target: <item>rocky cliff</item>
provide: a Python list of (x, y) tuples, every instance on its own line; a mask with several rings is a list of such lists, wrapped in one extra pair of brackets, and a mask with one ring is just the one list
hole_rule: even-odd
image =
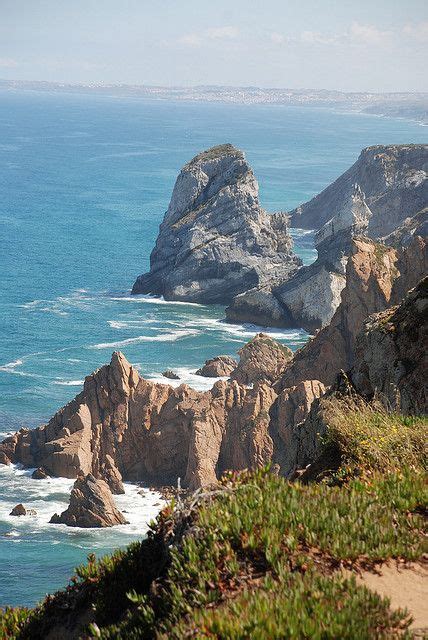
[(376, 397), (389, 409), (406, 414), (419, 415), (427, 412), (428, 404), (428, 391), (425, 383), (428, 367), (428, 277), (426, 277), (408, 294), (401, 305), (371, 316), (365, 322), (356, 342), (354, 364), (350, 377), (357, 392), (369, 400)]
[(393, 231), (408, 217), (412, 216), (425, 207), (428, 200), (428, 184), (427, 180), (428, 162), (428, 145), (418, 144), (408, 145), (378, 145), (363, 149), (357, 161), (349, 169), (317, 196), (291, 212), (292, 226), (308, 229), (320, 229), (319, 242), (345, 229), (354, 227), (357, 235), (363, 234), (373, 238), (385, 236)]
[(362, 328), (364, 320), (371, 314), (385, 309), (399, 302), (404, 294), (428, 273), (428, 257), (426, 241), (417, 236), (408, 247), (398, 250), (375, 242), (367, 238), (354, 238), (346, 271), (346, 285), (341, 294), (341, 301), (329, 325), (317, 333), (315, 337), (297, 353), (282, 378), (282, 385), (289, 386), (308, 379), (317, 379), (327, 385), (333, 384), (338, 371), (350, 369), (353, 365), (356, 338)]
[(259, 334), (240, 350), (240, 359), (229, 379), (216, 382), (210, 391), (199, 392), (183, 384), (176, 388), (143, 379), (120, 352), (114, 353), (110, 363), (86, 378), (82, 392), (54, 416), (48, 424), (33, 430), (22, 430), (0, 443), (0, 459), (3, 464), (20, 462), (28, 467), (42, 467), (47, 474), (69, 477), (91, 474), (106, 481), (114, 493), (122, 492), (122, 478), (157, 485), (175, 484), (179, 476), (184, 486), (193, 488), (214, 483), (227, 470), (259, 467), (271, 462), (287, 477), (316, 450), (316, 419), (307, 422), (313, 404), (335, 380), (340, 370), (347, 370), (359, 395), (366, 398), (380, 391), (391, 405), (406, 413), (427, 411), (427, 400), (423, 391), (426, 344), (426, 282), (413, 292), (399, 308), (363, 323), (370, 314), (387, 309), (418, 277), (418, 269), (427, 272), (427, 255), (424, 240), (416, 238), (401, 252), (366, 238), (353, 240), (353, 250), (347, 266), (347, 283), (333, 321), (296, 354), (263, 334)]
[(365, 148), (356, 163), (323, 192), (291, 212), (292, 226), (316, 229), (315, 241), (318, 257), (315, 263), (301, 269), (292, 277), (263, 291), (253, 290), (235, 298), (227, 311), (228, 320), (259, 321), (269, 314), (274, 321), (265, 323), (281, 326), (300, 326), (310, 332), (329, 324), (340, 302), (340, 295), (345, 285), (346, 262), (352, 248), (352, 238), (363, 235), (398, 247), (409, 244), (414, 236), (427, 237), (427, 221), (428, 183), (427, 179), (428, 161), (428, 145), (392, 145)]
[(278, 214), (271, 216), (260, 208), (258, 193), (258, 185), (254, 175), (242, 152), (231, 145), (225, 144), (208, 150), (198, 155), (183, 167), (177, 179), (169, 206), (160, 228), (158, 237), (150, 258), (150, 272), (138, 277), (133, 288), (133, 294), (142, 293), (161, 295), (168, 299), (208, 303), (228, 303), (236, 295), (268, 281), (285, 281), (302, 263), (291, 251), (292, 242), (288, 232), (288, 216)]

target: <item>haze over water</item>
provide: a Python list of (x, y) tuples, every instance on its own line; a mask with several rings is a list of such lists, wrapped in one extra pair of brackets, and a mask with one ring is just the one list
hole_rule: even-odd
[[(147, 376), (157, 379), (166, 368), (176, 369), (186, 382), (208, 388), (212, 383), (191, 374), (206, 358), (225, 353), (233, 355), (258, 329), (254, 327), (222, 324), (223, 308), (171, 303), (128, 295), (136, 276), (147, 269), (149, 257), (177, 175), (182, 165), (203, 149), (228, 141), (244, 150), (259, 182), (262, 205), (269, 211), (288, 210), (315, 195), (353, 163), (364, 145), (427, 141), (427, 129), (407, 121), (292, 107), (150, 102), (129, 99), (50, 93), (0, 93), (0, 263), (1, 267), (0, 326), (0, 431), (2, 436), (25, 424), (33, 426), (43, 422), (81, 389), (84, 376), (110, 360), (111, 352), (118, 348)], [(134, 513), (130, 527), (101, 532), (74, 530), (46, 525), (51, 514), (67, 504), (70, 480), (31, 481), (28, 473), (2, 467), (0, 483), (0, 604), (33, 604), (47, 592), (61, 586), (94, 546), (98, 554), (140, 536), (158, 498), (142, 498), (129, 486), (124, 508)], [(312, 235), (294, 230), (295, 250), (307, 263), (313, 260)], [(272, 334), (295, 350), (304, 343), (307, 335), (297, 330), (272, 330)], [(39, 511), (35, 519), (9, 518), (9, 510), (19, 501)]]

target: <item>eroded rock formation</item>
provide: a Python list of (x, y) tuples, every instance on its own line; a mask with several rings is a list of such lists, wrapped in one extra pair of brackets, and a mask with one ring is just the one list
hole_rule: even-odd
[(357, 162), (346, 172), (320, 194), (290, 213), (293, 226), (317, 230), (314, 241), (319, 256), (313, 264), (303, 267), (293, 276), (282, 282), (271, 283), (263, 288), (255, 288), (236, 297), (225, 312), (229, 321), (254, 322), (263, 325), (302, 327), (310, 332), (328, 325), (340, 303), (340, 296), (346, 282), (345, 274), (347, 260), (352, 250), (352, 239), (362, 235), (397, 247), (406, 246), (417, 236), (426, 237), (428, 229), (426, 205), (428, 201), (428, 145), (393, 145), (372, 147), (363, 150)]
[(291, 349), (270, 338), (267, 334), (259, 333), (239, 350), (240, 359), (238, 365), (231, 374), (231, 378), (242, 384), (247, 385), (262, 380), (267, 380), (271, 382), (277, 380), (293, 356)]
[(102, 479), (96, 479), (91, 473), (85, 476), (81, 473), (76, 480), (71, 492), (69, 505), (67, 509), (59, 515), (54, 513), (49, 523), (56, 524), (64, 524), (71, 526), (89, 528), (91, 527), (104, 528), (128, 523), (122, 513), (116, 507), (113, 497), (107, 484)]
[(375, 396), (388, 408), (406, 414), (421, 415), (428, 411), (428, 391), (425, 383), (428, 370), (428, 277), (425, 277), (407, 296), (401, 305), (369, 317), (365, 322), (356, 342), (355, 363), (350, 375), (356, 391), (369, 400)]
[(212, 358), (206, 361), (202, 367), (195, 372), (198, 375), (206, 377), (229, 377), (238, 364), (236, 360), (230, 356), (223, 355)]
[(356, 337), (362, 328), (364, 320), (371, 314), (383, 310), (400, 301), (403, 290), (407, 291), (428, 272), (428, 259), (426, 243), (422, 238), (416, 237), (409, 246), (400, 251), (375, 242), (367, 238), (354, 238), (346, 272), (346, 286), (342, 291), (341, 302), (330, 324), (319, 332), (306, 346), (297, 353), (283, 376), (282, 384), (286, 387), (308, 379), (317, 379), (327, 385), (332, 385), (339, 370), (348, 370), (353, 366)]
[(133, 293), (148, 293), (161, 295), (170, 300), (181, 300), (206, 303), (228, 303), (236, 295), (268, 281), (278, 280), (285, 281), (302, 263), (292, 252), (292, 240), (288, 233), (288, 219), (286, 215), (278, 214), (271, 216), (261, 209), (259, 202), (257, 181), (242, 152), (231, 145), (225, 144), (208, 150), (198, 155), (183, 167), (177, 179), (169, 206), (161, 225), (158, 237), (150, 258), (150, 272), (138, 277), (133, 288)]

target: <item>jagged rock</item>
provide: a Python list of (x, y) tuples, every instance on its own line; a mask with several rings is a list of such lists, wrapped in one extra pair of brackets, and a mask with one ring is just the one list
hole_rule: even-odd
[(180, 378), (178, 374), (171, 370), (167, 370), (162, 373), (162, 376), (167, 378), (175, 380), (179, 380)]
[(277, 448), (278, 450), (277, 459), (280, 465), (281, 474), (287, 476), (291, 476), (295, 471), (298, 465), (299, 455), (300, 430), (302, 425), (308, 417), (312, 404), (314, 400), (321, 397), (326, 391), (326, 386), (317, 380), (306, 380), (294, 386), (285, 389), (279, 394), (274, 406), (274, 423), (283, 446)]
[(8, 457), (4, 451), (0, 451), (0, 464), (5, 465), (9, 465), (11, 464), (11, 460)]
[(226, 377), (230, 376), (232, 372), (236, 367), (238, 363), (235, 359), (230, 356), (224, 355), (212, 358), (206, 361), (203, 367), (202, 367), (196, 371), (196, 375), (207, 377)]
[(235, 296), (225, 311), (227, 320), (233, 323), (250, 322), (264, 327), (272, 326), (276, 327), (285, 326), (290, 326), (290, 320), (287, 319), (287, 312), (273, 293), (270, 287), (254, 288), (239, 295)]
[(428, 237), (428, 207), (426, 207), (413, 216), (406, 218), (400, 226), (391, 233), (387, 235), (382, 239), (384, 243), (398, 248), (409, 245), (417, 236), (424, 238)]
[(258, 185), (253, 173), (242, 152), (228, 144), (212, 148), (198, 155), (183, 167), (177, 179), (169, 206), (161, 225), (158, 237), (150, 258), (150, 272), (138, 277), (131, 292), (157, 294), (169, 299), (208, 303), (229, 303), (235, 295), (277, 279), (286, 280), (302, 263), (291, 251), (292, 241), (288, 231), (288, 217), (283, 214), (270, 215), (261, 209), (258, 197)]
[(292, 351), (287, 347), (282, 345), (265, 334), (259, 333), (254, 338), (241, 348), (239, 352), (240, 358), (238, 365), (232, 373), (231, 378), (242, 384), (248, 385), (260, 380), (274, 381), (279, 377), (293, 356)]
[(384, 236), (392, 232), (408, 217), (412, 216), (425, 207), (428, 200), (428, 184), (426, 177), (428, 166), (428, 145), (420, 144), (407, 145), (378, 145), (363, 149), (356, 163), (323, 191), (312, 199), (291, 212), (292, 226), (308, 229), (318, 229), (323, 225), (328, 225), (322, 235), (324, 239), (329, 234), (335, 233), (336, 229), (343, 229), (355, 227), (356, 235), (363, 234), (374, 239)]
[(50, 477), (42, 467), (38, 467), (40, 468), (35, 469), (33, 473), (32, 474), (32, 479), (46, 479)]
[(122, 513), (117, 509), (114, 503), (113, 497), (106, 483), (102, 480), (94, 478), (91, 473), (85, 476), (83, 474), (78, 476), (71, 491), (69, 507), (60, 515), (54, 514), (49, 522), (56, 524), (66, 524), (67, 526), (86, 527), (109, 527), (122, 524), (128, 524)]
[(426, 213), (419, 211), (428, 201), (428, 182), (425, 177), (428, 166), (428, 145), (392, 145), (365, 148), (354, 165), (321, 193), (291, 213), (293, 226), (317, 229), (315, 244), (318, 254), (316, 262), (304, 268), (272, 292), (284, 308), (283, 320), (286, 326), (300, 326), (309, 331), (328, 326), (340, 302), (340, 294), (345, 284), (344, 278), (347, 260), (352, 248), (352, 238), (362, 235), (375, 239), (385, 238), (386, 243), (396, 246), (407, 245), (414, 235), (427, 235)]
[(359, 393), (370, 400), (374, 395), (389, 409), (393, 409), (405, 414), (420, 415), (428, 413), (428, 394), (425, 382), (428, 368), (428, 277), (426, 277), (407, 296), (400, 306), (375, 314), (367, 319), (356, 342), (355, 365), (351, 372), (352, 382)]
[(283, 325), (290, 327), (301, 327), (310, 333), (329, 324), (336, 310), (340, 303), (342, 290), (344, 289), (346, 282), (345, 274), (335, 270), (319, 258), (314, 264), (304, 267), (291, 279), (275, 289), (274, 293), (277, 299), (281, 302)]
[[(417, 272), (426, 264), (426, 246), (424, 241), (418, 238), (408, 247), (400, 252), (390, 247), (384, 246), (366, 238), (354, 238), (351, 255), (347, 263), (346, 286), (341, 293), (341, 302), (329, 326), (325, 327), (303, 348), (296, 353), (292, 362), (287, 368), (281, 382), (283, 388), (294, 385), (301, 381), (315, 378), (330, 386), (334, 381), (339, 370), (350, 370), (353, 364), (356, 338), (363, 325), (364, 320), (371, 314), (385, 309), (395, 303), (401, 291), (413, 286), (414, 278), (424, 275)], [(412, 263), (411, 256), (424, 254), (425, 258), (415, 261), (413, 272), (404, 266)], [(402, 275), (398, 269), (398, 265), (404, 265)]]
[(20, 503), (13, 508), (9, 515), (12, 516), (23, 516), (27, 515), (27, 511), (23, 504), (21, 503)]

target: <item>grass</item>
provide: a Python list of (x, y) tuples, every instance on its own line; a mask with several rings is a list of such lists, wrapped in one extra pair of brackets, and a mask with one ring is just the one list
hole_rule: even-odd
[(397, 471), (404, 467), (416, 469), (427, 469), (427, 450), (428, 418), (424, 416), (416, 417), (387, 412), (381, 404), (375, 401), (369, 405), (358, 399), (339, 398), (333, 396), (323, 398), (323, 419), (327, 424), (327, 433), (323, 439), (325, 448), (336, 449), (341, 456), (341, 472), (352, 470), (366, 473), (375, 471), (380, 472)]
[(147, 539), (99, 560), (92, 556), (79, 568), (67, 589), (47, 598), (35, 611), (10, 610), (0, 617), (0, 637), (21, 640), (42, 640), (55, 625), (62, 625), (65, 614), (77, 619), (89, 612), (93, 621), (88, 637), (119, 640), (203, 638), (258, 639), (271, 638), (356, 639), (410, 637), (410, 619), (406, 611), (391, 611), (388, 601), (341, 574), (341, 568), (371, 568), (387, 559), (417, 560), (426, 550), (424, 543), (426, 500), (423, 443), (427, 420), (386, 414), (375, 406), (342, 405), (334, 399), (323, 410), (329, 418), (325, 447), (339, 450), (345, 468), (353, 464), (353, 473), (340, 483), (294, 484), (263, 470), (225, 476), (219, 489), (179, 505), (173, 503), (162, 512)]

